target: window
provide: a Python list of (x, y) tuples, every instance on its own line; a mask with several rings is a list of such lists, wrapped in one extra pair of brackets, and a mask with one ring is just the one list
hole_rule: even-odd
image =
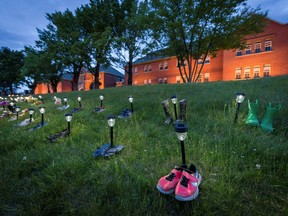
[(205, 60), (205, 63), (210, 63), (210, 56), (208, 54)]
[(241, 68), (236, 68), (235, 73), (235, 78), (237, 79), (241, 79)]
[(237, 49), (236, 52), (236, 56), (241, 56), (242, 54), (242, 50), (241, 49)]
[(244, 78), (247, 78), (245, 79), (250, 78), (250, 67), (245, 67), (244, 70)]
[(272, 40), (271, 39), (267, 39), (265, 42), (265, 51), (272, 51)]
[(209, 82), (210, 74), (211, 73), (205, 73), (204, 76), (204, 82)]
[(246, 55), (247, 54), (251, 54), (251, 44), (247, 44), (245, 50)]
[(163, 64), (161, 63), (163, 62), (159, 63), (159, 70), (162, 70), (163, 68)]
[(253, 70), (254, 76), (254, 78), (259, 78), (260, 76), (260, 66), (254, 66), (254, 72)]
[(148, 78), (148, 84), (151, 84), (152, 83), (150, 78), (149, 80)]
[(134, 73), (138, 73), (138, 67), (135, 67), (134, 69)]
[(148, 71), (151, 71), (152, 69), (152, 67), (149, 63), (148, 67)]
[(168, 62), (166, 61), (164, 61), (164, 69), (168, 69)]
[(134, 80), (134, 85), (137, 85), (138, 84), (137, 79), (135, 82)]
[(145, 86), (147, 83), (147, 79), (145, 79), (144, 82)]
[(147, 72), (148, 70), (148, 66), (146, 64), (144, 67), (144, 72)]
[(181, 81), (179, 80), (181, 80), (180, 76), (176, 76), (176, 83), (181, 83)]
[(166, 78), (164, 78), (163, 81), (164, 84), (167, 84), (168, 83), (168, 79)]
[(261, 43), (260, 42), (256, 42), (255, 45), (255, 53), (260, 53), (261, 51)]
[(201, 73), (198, 77), (197, 82), (201, 83), (202, 81), (202, 77)]
[(163, 82), (162, 78), (159, 78), (158, 80), (158, 84), (163, 84)]
[(266, 64), (265, 66), (264, 64), (263, 73), (264, 78), (265, 77), (270, 76), (271, 70), (271, 65), (270, 64)]

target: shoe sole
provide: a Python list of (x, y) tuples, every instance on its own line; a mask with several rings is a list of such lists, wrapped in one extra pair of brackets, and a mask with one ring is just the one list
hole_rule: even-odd
[(172, 194), (175, 190), (176, 189), (169, 190), (171, 191), (166, 191), (162, 189), (158, 184), (156, 187), (159, 192), (166, 195)]
[(189, 201), (193, 200), (197, 198), (199, 193), (199, 189), (197, 188), (196, 192), (191, 196), (187, 197), (183, 197), (178, 195), (175, 196), (175, 199), (179, 201)]

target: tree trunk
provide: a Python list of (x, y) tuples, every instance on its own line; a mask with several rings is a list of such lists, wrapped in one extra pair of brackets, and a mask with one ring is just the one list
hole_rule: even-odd
[(100, 63), (97, 63), (95, 68), (95, 72), (93, 73), (94, 77), (94, 89), (99, 89), (99, 75), (100, 67)]

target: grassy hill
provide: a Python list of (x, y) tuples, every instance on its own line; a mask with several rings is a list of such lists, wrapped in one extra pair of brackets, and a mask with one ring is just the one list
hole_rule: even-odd
[[(191, 84), (157, 85), (135, 86), (83, 92), (48, 94), (43, 96), (46, 108), (45, 119), (48, 124), (38, 130), (28, 132), (29, 125), (23, 128), (14, 126), (15, 122), (9, 122), (5, 119), (0, 119), (0, 215), (288, 215), (288, 165), (288, 76), (232, 82), (222, 82)], [(167, 174), (177, 165), (181, 165), (181, 150), (173, 125), (164, 125), (165, 117), (161, 101), (176, 94), (178, 99), (187, 99), (187, 122), (189, 127), (188, 136), (185, 141), (186, 161), (197, 166), (202, 177), (199, 196), (196, 200), (184, 203), (175, 200), (174, 195), (164, 196), (157, 191), (156, 186), (159, 178)], [(109, 141), (109, 128), (106, 117), (111, 114), (117, 115), (126, 108), (130, 108), (128, 95), (133, 95), (135, 112), (130, 119), (116, 119), (114, 130), (116, 144), (121, 144), (126, 148), (118, 154), (108, 159), (92, 157), (92, 152), (98, 147)], [(263, 132), (260, 127), (250, 127), (244, 124), (248, 113), (247, 98), (252, 101), (259, 100), (259, 118), (261, 119), (269, 102), (274, 106), (281, 104), (282, 108), (274, 119), (274, 133)], [(61, 98), (66, 96), (71, 108), (78, 106), (77, 97), (82, 96), (83, 111), (73, 114), (71, 125), (71, 135), (52, 144), (46, 138), (68, 127), (64, 115), (67, 111), (58, 110), (52, 99), (54, 95)], [(233, 123), (236, 108), (235, 99), (235, 92), (246, 92), (246, 98), (241, 106), (237, 124)], [(100, 105), (99, 95), (104, 94), (104, 104), (106, 111), (99, 113), (92, 112), (93, 108)], [(41, 121), (41, 116), (36, 108), (34, 126)], [(38, 106), (26, 103), (18, 103), (21, 108), (37, 107)], [(18, 121), (28, 118), (27, 114)], [(170, 103), (171, 110), (174, 117), (172, 104)]]

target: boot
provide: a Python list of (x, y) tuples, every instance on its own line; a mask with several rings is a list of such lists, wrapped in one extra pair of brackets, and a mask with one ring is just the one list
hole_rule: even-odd
[(173, 120), (170, 113), (170, 108), (168, 99), (167, 99), (162, 102), (162, 103), (166, 117), (165, 124), (170, 124), (172, 121)]
[(175, 121), (179, 121), (186, 122), (186, 110), (187, 100), (185, 99), (181, 99), (183, 100), (179, 101), (179, 115), (177, 120)]
[(257, 99), (255, 103), (253, 103), (248, 100), (248, 105), (249, 111), (248, 116), (246, 120), (246, 124), (249, 125), (255, 126), (259, 126), (259, 122), (257, 117), (258, 115), (258, 110), (259, 106), (258, 101)]
[(268, 104), (267, 109), (261, 122), (261, 128), (265, 131), (270, 132), (274, 131), (273, 130), (272, 122), (275, 115), (281, 108), (281, 105), (275, 106), (277, 107), (272, 107), (270, 102), (269, 105)]

